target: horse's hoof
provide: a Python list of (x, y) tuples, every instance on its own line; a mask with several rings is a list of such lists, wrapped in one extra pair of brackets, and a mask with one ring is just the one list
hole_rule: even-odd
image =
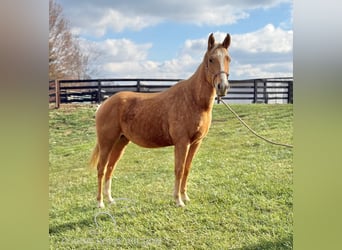
[(98, 208), (105, 208), (105, 206), (103, 202), (104, 201), (102, 201), (98, 203)]
[(185, 207), (185, 205), (183, 201), (178, 201), (177, 203), (176, 201), (176, 206), (179, 207)]

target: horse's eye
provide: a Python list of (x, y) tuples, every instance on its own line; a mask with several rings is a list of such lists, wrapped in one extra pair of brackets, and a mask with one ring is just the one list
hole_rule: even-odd
[(211, 57), (209, 60), (210, 63), (213, 63), (213, 59)]

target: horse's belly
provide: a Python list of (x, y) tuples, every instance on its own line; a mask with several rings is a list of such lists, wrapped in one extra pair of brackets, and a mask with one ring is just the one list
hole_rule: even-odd
[(168, 123), (165, 115), (165, 111), (161, 110), (160, 105), (153, 104), (148, 98), (148, 101), (132, 101), (127, 107), (121, 118), (121, 125), (122, 133), (132, 142), (140, 146), (145, 147), (152, 148), (170, 146), (172, 145), (172, 140), (169, 134)]
[(129, 140), (138, 145), (142, 147), (151, 148), (163, 147), (170, 146), (172, 145), (172, 141), (168, 138), (166, 138), (161, 136), (141, 135), (143, 134), (137, 135), (128, 135), (128, 137), (125, 133), (125, 135)]
[(173, 145), (173, 143), (166, 125), (162, 123), (158, 123), (146, 122), (146, 120), (142, 123), (140, 119), (140, 122), (133, 122), (129, 124), (123, 128), (123, 133), (129, 140), (138, 145), (143, 147), (152, 148), (169, 146)]

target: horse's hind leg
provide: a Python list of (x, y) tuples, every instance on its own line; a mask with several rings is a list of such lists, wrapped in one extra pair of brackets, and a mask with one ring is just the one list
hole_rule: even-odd
[(103, 189), (103, 183), (104, 175), (106, 168), (109, 150), (108, 149), (104, 150), (102, 149), (100, 152), (100, 156), (99, 161), (97, 165), (97, 186), (98, 188), (97, 193), (97, 197), (98, 207), (102, 208), (104, 207), (102, 191)]
[[(106, 170), (112, 149), (115, 144), (115, 142), (119, 140), (119, 133), (112, 133), (114, 134), (105, 133), (102, 131), (97, 133), (102, 136), (98, 136), (99, 155), (99, 159), (97, 167), (98, 181), (98, 196), (97, 194), (98, 207), (102, 208), (104, 207), (103, 198), (103, 183), (106, 171)], [(103, 136), (106, 135), (108, 136)]]
[(100, 147), (100, 152), (99, 161), (97, 166), (98, 184), (98, 193), (97, 197), (98, 205), (99, 208), (103, 208), (104, 207), (102, 190), (103, 190), (103, 184), (104, 174), (105, 172), (108, 159), (108, 154), (110, 153), (111, 147), (109, 146), (102, 147), (104, 146)]
[(111, 203), (115, 202), (111, 195), (111, 184), (112, 178), (111, 178), (117, 164), (124, 152), (124, 150), (129, 141), (125, 136), (121, 136), (117, 142), (114, 145), (111, 151), (109, 160), (107, 166), (105, 176), (105, 182), (104, 195), (106, 196), (110, 203)]

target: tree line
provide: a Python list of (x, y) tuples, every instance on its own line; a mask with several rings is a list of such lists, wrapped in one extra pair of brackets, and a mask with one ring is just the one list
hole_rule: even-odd
[(91, 51), (82, 51), (79, 38), (78, 38), (72, 34), (69, 23), (63, 14), (63, 10), (62, 6), (53, 0), (49, 0), (49, 80), (60, 79), (89, 79), (92, 69), (91, 70), (89, 61), (91, 56)]

